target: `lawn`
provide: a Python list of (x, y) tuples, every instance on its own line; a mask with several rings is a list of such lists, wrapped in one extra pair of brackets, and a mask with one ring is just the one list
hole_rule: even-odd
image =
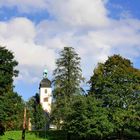
[[(0, 140), (21, 140), (22, 132), (20, 131), (7, 131), (4, 136), (0, 136)], [(49, 140), (46, 138), (40, 138), (35, 135), (35, 133), (31, 133), (27, 132), (25, 136), (25, 140)]]
[[(25, 140), (66, 140), (67, 138), (67, 136), (65, 132), (57, 130), (55, 131), (50, 130), (52, 131), (45, 131), (47, 132), (41, 131), (32, 131), (30, 132), (26, 131)], [(0, 136), (0, 140), (21, 140), (22, 132), (23, 131), (7, 131), (4, 136)]]

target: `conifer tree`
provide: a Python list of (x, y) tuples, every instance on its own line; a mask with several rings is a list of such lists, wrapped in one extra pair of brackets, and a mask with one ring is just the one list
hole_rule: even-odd
[(80, 58), (76, 52), (75, 52), (74, 48), (70, 47), (64, 47), (64, 48), (60, 53), (60, 58), (57, 59), (56, 64), (56, 68), (54, 71), (54, 93), (55, 103), (53, 106), (53, 117), (54, 117), (58, 127), (59, 127), (60, 123), (60, 122), (64, 121), (64, 117), (66, 114), (69, 104), (72, 99), (73, 96), (75, 95), (79, 95), (81, 92), (80, 83), (81, 83), (83, 79), (82, 75), (82, 71), (80, 67)]

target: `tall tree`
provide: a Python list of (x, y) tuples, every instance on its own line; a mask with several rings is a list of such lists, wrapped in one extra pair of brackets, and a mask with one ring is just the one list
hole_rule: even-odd
[(0, 95), (1, 95), (8, 91), (13, 89), (13, 77), (16, 77), (18, 75), (18, 71), (14, 68), (18, 65), (18, 63), (14, 58), (14, 56), (12, 52), (8, 50), (4, 47), (1, 47), (0, 45)]
[(118, 133), (119, 137), (123, 138), (124, 130), (133, 127), (131, 126), (137, 123), (136, 127), (137, 131), (140, 127), (140, 115), (138, 109), (139, 104), (140, 106), (140, 72), (138, 69), (134, 68), (130, 60), (124, 58), (118, 55), (114, 55), (114, 56), (109, 57), (107, 61), (103, 64), (99, 64), (97, 68), (94, 71), (94, 73), (90, 81), (91, 86), (90, 90), (90, 94), (94, 96), (98, 101), (99, 99), (103, 101), (103, 107), (108, 109), (109, 113), (110, 114), (108, 119), (113, 123), (115, 127), (114, 131)]
[(80, 67), (80, 58), (76, 52), (75, 52), (74, 48), (70, 47), (64, 47), (64, 48), (60, 53), (60, 58), (57, 59), (56, 64), (57, 68), (54, 71), (54, 94), (55, 102), (52, 115), (53, 114), (55, 117), (55, 119), (59, 127), (59, 123), (63, 121), (64, 121), (64, 114), (66, 113), (67, 107), (68, 106), (72, 96), (80, 94), (81, 91), (80, 84), (81, 83), (83, 79), (82, 75), (82, 71)]
[(18, 63), (17, 62), (14, 58), (14, 57), (13, 53), (5, 48), (0, 46), (0, 127), (4, 129), (2, 129), (0, 129), (1, 133), (0, 131), (1, 135), (3, 132), (2, 132), (5, 128), (6, 130), (15, 129), (19, 129), (21, 124), (20, 118), (19, 116), (21, 115), (21, 111), (23, 104), (23, 102), (21, 98), (17, 93), (13, 92), (13, 86), (14, 88), (13, 82), (13, 78), (17, 76), (18, 75), (18, 71), (14, 68), (16, 67)]

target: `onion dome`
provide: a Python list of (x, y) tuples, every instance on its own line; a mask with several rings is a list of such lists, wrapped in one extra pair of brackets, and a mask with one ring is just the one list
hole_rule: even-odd
[(50, 88), (51, 86), (51, 81), (47, 78), (43, 78), (40, 83), (40, 84), (39, 88), (46, 87), (46, 88)]

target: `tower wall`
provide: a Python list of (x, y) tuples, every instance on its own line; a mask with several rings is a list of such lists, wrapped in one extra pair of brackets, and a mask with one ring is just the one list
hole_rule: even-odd
[(51, 87), (40, 87), (40, 102), (44, 111), (47, 111), (49, 114), (51, 112), (51, 108), (52, 98), (52, 91)]

